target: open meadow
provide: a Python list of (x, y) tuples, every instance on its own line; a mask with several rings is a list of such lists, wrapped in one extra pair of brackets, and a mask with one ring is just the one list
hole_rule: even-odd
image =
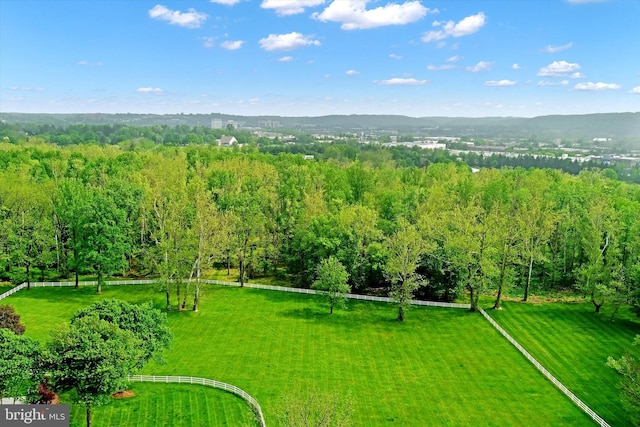
[[(245, 390), (260, 402), (268, 425), (277, 425), (277, 409), (283, 397), (293, 390), (312, 389), (350, 399), (353, 406), (352, 422), (356, 426), (406, 426), (449, 425), (454, 426), (593, 425), (592, 421), (537, 371), (478, 314), (461, 309), (415, 308), (410, 310), (404, 323), (396, 322), (396, 308), (390, 304), (350, 301), (347, 309), (328, 314), (328, 307), (318, 297), (261, 290), (206, 286), (199, 312), (169, 312), (169, 323), (174, 336), (172, 348), (166, 353), (167, 365), (149, 364), (142, 373), (157, 375), (186, 375), (209, 378), (233, 384)], [(94, 426), (137, 425), (136, 413), (147, 413), (147, 419), (160, 416), (150, 408), (166, 405), (169, 400), (176, 406), (198, 410), (203, 404), (216, 406), (201, 425), (232, 425), (246, 419), (247, 410), (240, 398), (228, 395), (240, 404), (230, 404), (224, 393), (195, 386), (133, 384), (137, 400), (113, 402), (95, 411)], [(44, 341), (52, 328), (67, 321), (75, 310), (103, 298), (117, 298), (133, 302), (152, 300), (159, 309), (163, 306), (163, 295), (156, 286), (135, 286), (106, 287), (99, 297), (93, 288), (39, 288), (20, 292), (3, 301), (14, 306), (27, 326), (27, 335)], [(551, 371), (589, 405), (611, 417), (613, 409), (581, 396), (580, 382), (592, 381), (616, 405), (615, 373), (607, 367), (595, 372), (585, 361), (598, 365), (599, 361), (590, 347), (580, 351), (568, 374), (585, 367), (581, 374), (568, 378), (555, 371), (565, 356), (559, 351), (557, 366), (548, 366)], [(520, 318), (519, 305), (512, 303), (496, 317), (501, 323), (510, 316)], [(622, 347), (638, 324), (631, 322), (627, 331), (617, 335), (616, 341), (625, 338), (619, 347), (607, 347), (613, 352)], [(579, 325), (567, 330), (562, 342), (570, 345), (583, 328)], [(596, 341), (611, 330), (595, 325), (593, 331)], [(202, 398), (193, 404), (194, 393), (204, 392), (224, 395)], [(630, 422), (618, 413), (611, 425), (626, 425)], [(517, 340), (521, 337), (513, 330), (509, 330)], [(534, 341), (523, 339), (525, 347)], [(193, 387), (195, 392), (185, 391), (184, 387)], [(612, 328), (624, 327), (617, 321)], [(555, 322), (556, 313), (547, 322)], [(575, 347), (566, 345), (566, 353)]]

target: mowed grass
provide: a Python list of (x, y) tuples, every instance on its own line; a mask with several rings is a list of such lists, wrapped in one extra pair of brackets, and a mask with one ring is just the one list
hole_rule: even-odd
[[(478, 314), (459, 309), (415, 308), (409, 310), (405, 324), (395, 321), (396, 309), (390, 304), (350, 301), (347, 309), (328, 314), (328, 307), (316, 297), (271, 291), (207, 286), (198, 312), (169, 313), (169, 322), (175, 337), (165, 365), (149, 364), (142, 373), (161, 375), (187, 375), (210, 378), (233, 384), (245, 390), (261, 403), (268, 425), (276, 425), (276, 411), (282, 396), (293, 390), (306, 389), (350, 397), (353, 405), (352, 421), (355, 426), (526, 426), (593, 425), (592, 421), (540, 374)], [(163, 295), (156, 286), (107, 287), (99, 297), (93, 288), (41, 288), (21, 292), (7, 299), (22, 316), (30, 336), (45, 340), (49, 330), (61, 322), (66, 322), (75, 310), (101, 298), (118, 298), (138, 303), (152, 298), (159, 309), (163, 306)], [(145, 397), (140, 393), (140, 403), (145, 406)]]
[(502, 311), (486, 310), (493, 318), (559, 380), (583, 401), (613, 426), (621, 426), (632, 425), (632, 421), (621, 408), (619, 389), (620, 376), (612, 369), (606, 366), (607, 356), (618, 358), (626, 352), (638, 353), (640, 349), (632, 347), (632, 342), (636, 334), (640, 333), (640, 323), (627, 307), (621, 309), (613, 322), (610, 319), (612, 307), (604, 306), (600, 314), (594, 313), (593, 305), (586, 303), (553, 303), (529, 304), (514, 302), (505, 302)]
[[(227, 426), (231, 427), (256, 426), (255, 418), (242, 399), (229, 393), (204, 386), (180, 384), (132, 383), (130, 388), (136, 395), (128, 398), (114, 399), (106, 405), (92, 408), (92, 426), (115, 427), (130, 426), (143, 427), (169, 426), (176, 427), (211, 426)], [(72, 405), (70, 413), (71, 427), (81, 427), (86, 426), (84, 406)]]

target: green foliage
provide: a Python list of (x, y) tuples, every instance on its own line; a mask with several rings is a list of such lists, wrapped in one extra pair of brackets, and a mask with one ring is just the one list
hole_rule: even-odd
[[(623, 378), (620, 385), (621, 393), (621, 399), (626, 409), (633, 415), (637, 422), (640, 416), (640, 365), (636, 359), (628, 353), (618, 359), (609, 356), (607, 360), (607, 365), (617, 371)], [(640, 335), (636, 335), (633, 344), (636, 345), (640, 342)]]
[(301, 390), (291, 389), (287, 394), (283, 395), (278, 410), (278, 425), (282, 427), (305, 427), (309, 426), (322, 427), (347, 427), (351, 425), (352, 402), (349, 396), (339, 396), (322, 393), (317, 390), (304, 393)]
[(333, 310), (334, 306), (344, 306), (346, 299), (345, 295), (350, 292), (350, 287), (347, 283), (349, 276), (344, 266), (335, 258), (332, 256), (321, 261), (317, 268), (317, 278), (313, 283), (312, 288), (321, 291), (329, 301), (330, 307), (330, 314), (333, 314)]
[(39, 343), (31, 338), (14, 334), (10, 329), (0, 328), (0, 398), (11, 397), (19, 397), (34, 391), (39, 381), (37, 360), (40, 353)]
[(123, 330), (131, 332), (140, 343), (141, 351), (138, 355), (134, 365), (136, 369), (141, 369), (148, 361), (152, 359), (159, 363), (164, 363), (163, 351), (169, 347), (172, 339), (172, 335), (168, 327), (166, 314), (154, 308), (151, 302), (143, 304), (131, 304), (122, 300), (111, 299), (97, 302), (78, 311), (72, 316), (71, 323), (75, 322), (82, 318), (96, 316), (100, 319), (115, 325)]
[(127, 384), (127, 376), (136, 373), (138, 361), (143, 357), (142, 342), (132, 331), (122, 329), (116, 324), (101, 319), (97, 314), (78, 318), (66, 327), (52, 331), (50, 340), (43, 350), (41, 366), (44, 371), (49, 373), (53, 389), (59, 392), (73, 390), (75, 401), (85, 406), (87, 415), (87, 427), (91, 426), (91, 407), (105, 403), (111, 395), (117, 391), (125, 389)]

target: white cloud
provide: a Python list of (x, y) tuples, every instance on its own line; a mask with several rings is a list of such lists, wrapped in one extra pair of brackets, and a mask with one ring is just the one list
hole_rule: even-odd
[(493, 63), (491, 62), (481, 61), (474, 66), (472, 66), (466, 67), (466, 70), (470, 72), (477, 73), (475, 72), (489, 71), (492, 69)]
[(555, 53), (563, 51), (568, 49), (572, 47), (574, 43), (570, 42), (564, 45), (558, 46), (556, 46), (548, 45), (547, 47), (543, 48), (543, 52), (550, 53)]
[(512, 69), (517, 70), (521, 69), (521, 66), (519, 64), (515, 63), (512, 65)]
[(449, 21), (445, 23), (437, 21), (433, 23), (434, 26), (442, 29), (434, 30), (424, 33), (422, 40), (424, 42), (428, 42), (442, 40), (449, 37), (461, 37), (475, 33), (481, 29), (486, 23), (486, 18), (485, 13), (481, 12), (477, 14), (469, 16), (456, 23), (453, 21)]
[(412, 86), (425, 85), (430, 82), (427, 80), (419, 80), (412, 78), (393, 78), (386, 80), (377, 80), (373, 82), (378, 85), (389, 86), (401, 86), (399, 85)]
[(447, 64), (443, 65), (428, 65), (427, 68), (428, 70), (433, 71), (449, 70), (451, 69), (458, 68), (454, 65), (450, 64)]
[(322, 13), (313, 13), (313, 17), (323, 22), (338, 22), (342, 24), (341, 29), (345, 30), (368, 29), (391, 25), (403, 25), (415, 22), (421, 19), (429, 13), (437, 13), (437, 10), (431, 10), (425, 7), (418, 0), (410, 1), (401, 4), (395, 3), (391, 3), (372, 9), (366, 9), (369, 0), (334, 0)]
[(161, 94), (164, 92), (163, 90), (159, 88), (145, 87), (141, 87), (137, 89), (136, 90), (137, 93), (150, 94)]
[(536, 84), (539, 86), (565, 86), (569, 84), (569, 81), (567, 80), (564, 80), (560, 81), (540, 81)]
[(227, 6), (232, 6), (240, 2), (242, 0), (210, 0), (211, 3), (215, 3)]
[(554, 61), (554, 62), (545, 67), (542, 67), (537, 74), (537, 76), (542, 77), (566, 77), (580, 69), (580, 65), (576, 63), (570, 63), (566, 61)]
[(243, 45), (245, 41), (239, 40), (235, 40), (237, 41), (224, 41), (219, 45), (223, 48), (229, 50), (236, 50), (240, 49)]
[(600, 82), (596, 83), (592, 82), (586, 83), (580, 83), (575, 85), (574, 89), (584, 91), (593, 91), (614, 90), (621, 89), (620, 85), (613, 83), (606, 83)]
[(28, 91), (43, 92), (46, 90), (43, 88), (36, 88), (28, 86), (12, 86), (11, 85), (10, 90), (19, 91)]
[(629, 93), (634, 94), (640, 94), (640, 86), (635, 86), (637, 87), (632, 88)]
[(263, 0), (261, 4), (261, 8), (268, 9), (274, 9), (276, 13), (281, 16), (286, 16), (304, 13), (305, 8), (317, 6), (323, 4), (326, 0)]
[(517, 83), (516, 81), (508, 80), (498, 80), (500, 81), (493, 80), (489, 80), (491, 81), (487, 81), (483, 84), (486, 86), (497, 87), (503, 87), (516, 85)]
[(458, 55), (454, 56), (453, 56), (447, 59), (446, 62), (457, 62), (463, 59), (463, 57)]
[(349, 70), (344, 73), (351, 76), (352, 76), (360, 74), (360, 72), (356, 70), (352, 69)]
[(289, 62), (293, 61), (294, 58), (291, 56), (285, 56), (280, 58), (276, 61), (281, 62)]
[(389, 56), (390, 58), (399, 60), (403, 58), (402, 56), (394, 54), (390, 54)]
[(571, 74), (571, 76), (570, 77), (574, 79), (585, 78), (586, 78), (586, 75), (582, 73), (578, 72)]
[(181, 12), (177, 10), (171, 10), (164, 6), (159, 4), (158, 4), (148, 11), (149, 15), (152, 19), (156, 19), (166, 21), (173, 25), (176, 25), (187, 28), (198, 28), (207, 20), (207, 15), (203, 13), (197, 12), (194, 8), (189, 8), (187, 12)]
[(210, 37), (202, 37), (203, 42), (203, 46), (206, 48), (210, 48), (214, 47), (214, 43), (215, 39), (216, 38), (208, 36)]
[(77, 62), (78, 65), (86, 66), (91, 67), (98, 67), (103, 65), (103, 63), (102, 62), (98, 62), (92, 63), (88, 61), (84, 60), (82, 60)]
[(314, 40), (312, 35), (306, 35), (296, 32), (285, 34), (271, 34), (267, 37), (260, 40), (259, 43), (264, 50), (271, 51), (286, 51), (307, 46), (318, 46), (321, 44), (318, 40)]

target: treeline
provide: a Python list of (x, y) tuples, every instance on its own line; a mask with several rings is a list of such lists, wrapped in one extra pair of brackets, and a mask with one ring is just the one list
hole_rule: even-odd
[[(609, 177), (640, 184), (640, 163), (612, 162), (593, 159), (583, 162), (565, 158), (529, 155), (524, 153), (516, 158), (500, 154), (480, 155), (474, 152), (453, 154), (445, 150), (424, 150), (417, 147), (399, 147), (384, 148), (377, 144), (363, 144), (357, 139), (341, 139), (338, 143), (319, 142), (307, 133), (289, 130), (279, 130), (295, 139), (295, 144), (290, 144), (280, 137), (270, 138), (255, 135), (248, 131), (231, 128), (225, 129), (212, 129), (206, 126), (170, 125), (140, 126), (117, 124), (92, 125), (80, 124), (61, 126), (38, 123), (0, 123), (0, 141), (12, 143), (24, 143), (35, 139), (60, 146), (73, 146), (85, 144), (117, 145), (126, 150), (133, 151), (146, 150), (158, 145), (172, 146), (215, 145), (222, 135), (234, 136), (240, 145), (248, 145), (269, 154), (288, 153), (314, 155), (323, 160), (348, 158), (352, 160), (363, 157), (373, 162), (379, 163), (392, 159), (397, 165), (423, 167), (431, 163), (452, 162), (463, 162), (473, 167), (482, 168), (488, 167), (497, 168), (505, 167), (542, 168), (556, 169), (576, 175), (585, 169), (607, 169)], [(413, 135), (405, 135), (404, 140), (413, 141)]]
[[(427, 167), (399, 166), (390, 151), (383, 157), (364, 151), (338, 158), (305, 160), (302, 155), (261, 153), (254, 148), (230, 149), (206, 146), (173, 147), (157, 146), (130, 152), (118, 146), (88, 144), (69, 147), (34, 142), (22, 144), (0, 144), (0, 279), (14, 282), (96, 275), (101, 284), (105, 277), (116, 275), (157, 277), (166, 292), (167, 307), (197, 309), (200, 278), (212, 267), (235, 270), (240, 283), (263, 276), (277, 276), (305, 288), (314, 283), (318, 264), (333, 255), (346, 269), (353, 292), (387, 295), (393, 281), (412, 280), (427, 284), (416, 291), (419, 298), (451, 300), (467, 293), (476, 308), (479, 295), (495, 294), (497, 306), (506, 289), (517, 287), (525, 300), (533, 292), (566, 289), (581, 291), (598, 309), (605, 303), (618, 305), (633, 300), (640, 285), (640, 186), (612, 180), (599, 170), (585, 170), (576, 176), (549, 169), (484, 169), (475, 174), (465, 164), (437, 163)], [(409, 253), (415, 263), (401, 261)]]

